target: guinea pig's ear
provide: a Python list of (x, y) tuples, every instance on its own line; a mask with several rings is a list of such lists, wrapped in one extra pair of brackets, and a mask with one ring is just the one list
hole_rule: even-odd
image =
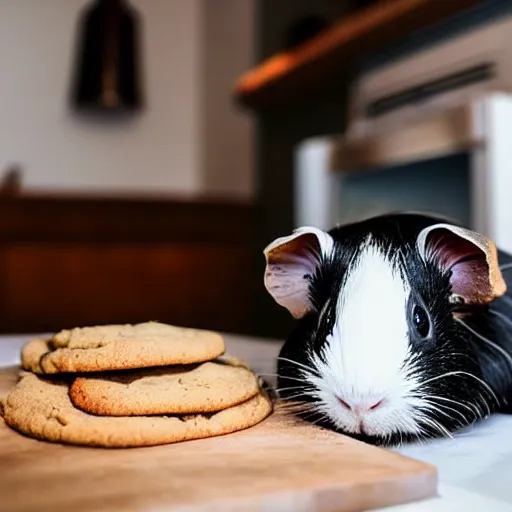
[(324, 231), (310, 227), (301, 227), (288, 236), (282, 237), (277, 239), (265, 248), (264, 253), (266, 260), (266, 268), (264, 278), (264, 283), (267, 290), (276, 302), (287, 309), (297, 320), (313, 309), (309, 294), (309, 285), (310, 279), (316, 272), (323, 259), (331, 254), (333, 243), (332, 237)]
[(497, 249), (493, 242), (481, 234), (450, 224), (435, 224), (421, 231), (417, 240), (418, 250), (425, 261), (434, 261), (443, 269), (451, 271), (451, 282), (454, 302), (461, 301), (468, 305), (477, 304), (485, 304), (502, 295), (506, 292), (507, 288), (499, 267)]

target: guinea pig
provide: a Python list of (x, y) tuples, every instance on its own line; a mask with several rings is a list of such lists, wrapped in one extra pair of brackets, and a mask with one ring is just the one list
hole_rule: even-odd
[(295, 320), (293, 329), (281, 348), (277, 365), (277, 391), (281, 401), (293, 403), (294, 414), (322, 426), (376, 445), (388, 446), (438, 437), (449, 437), (496, 412), (509, 412), (512, 399), (512, 298), (507, 293), (506, 274), (512, 267), (512, 256), (500, 250), (485, 236), (442, 218), (418, 213), (389, 213), (323, 231), (312, 227), (301, 227), (289, 235), (277, 239), (265, 249), (265, 287), (275, 302), (288, 310)]

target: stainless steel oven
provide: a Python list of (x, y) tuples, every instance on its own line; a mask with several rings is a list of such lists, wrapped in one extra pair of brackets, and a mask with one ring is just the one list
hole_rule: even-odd
[(295, 224), (326, 228), (361, 217), (393, 210), (411, 210), (428, 211), (453, 217), (467, 225), (488, 235), (504, 249), (512, 252), (512, 15), (498, 17), (492, 22), (364, 74), (355, 82), (350, 98), (348, 126), (344, 134), (303, 141), (295, 150)]

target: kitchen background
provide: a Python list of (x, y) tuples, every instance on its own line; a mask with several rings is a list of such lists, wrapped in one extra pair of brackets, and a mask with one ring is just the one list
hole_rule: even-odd
[[(399, 39), (382, 30), (382, 41), (351, 52), (351, 67), (335, 73), (333, 63), (299, 72), (295, 84), (271, 87), (265, 95), (240, 90), (240, 78), (275, 55), (296, 56), (317, 36), (321, 37), (357, 16), (371, 20), (376, 7), (387, 12), (422, 8), (422, 1), (266, 0), (0, 0), (0, 170), (3, 174), (0, 202), (0, 332), (37, 332), (87, 324), (154, 320), (273, 337), (286, 333), (290, 319), (267, 297), (262, 284), (262, 249), (269, 241), (295, 227), (297, 146), (315, 137), (342, 137), (349, 123), (351, 99), (357, 79), (415, 55), (463, 35), (512, 17), (512, 4), (507, 0), (453, 1), (453, 12), (443, 12), (445, 1), (432, 0), (431, 22), (420, 23), (409, 15), (410, 31)], [(84, 107), (71, 100), (78, 86), (73, 77), (82, 63), (79, 44), (85, 14), (92, 9), (124, 9), (130, 6), (141, 38), (134, 41), (141, 67), (132, 79), (140, 82), (141, 109), (115, 109), (105, 103)], [(452, 192), (436, 195), (439, 204), (450, 201), (452, 214), (470, 223), (472, 207), (467, 174), (468, 154), (462, 151), (421, 162), (422, 172), (411, 173), (408, 165), (391, 166), (381, 182), (364, 173), (349, 180), (341, 204), (357, 216), (367, 213), (363, 197), (376, 197), (385, 206), (396, 202), (378, 194), (393, 185), (412, 194), (423, 207), (437, 204), (424, 197), (424, 183), (435, 170)], [(102, 41), (102, 31), (95, 30), (92, 41)], [(376, 30), (361, 41), (378, 39)], [(499, 51), (508, 55), (510, 46), (503, 45)], [(110, 35), (105, 41), (121, 41)], [(129, 46), (129, 37), (119, 48)]]

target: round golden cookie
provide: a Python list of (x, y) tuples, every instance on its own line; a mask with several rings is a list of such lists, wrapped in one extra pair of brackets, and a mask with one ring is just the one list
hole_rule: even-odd
[(2, 412), (5, 423), (12, 428), (26, 435), (37, 439), (68, 444), (110, 448), (137, 447), (167, 444), (228, 434), (251, 427), (264, 420), (272, 411), (272, 402), (263, 390), (246, 402), (210, 415), (109, 417), (90, 415), (74, 407), (69, 397), (69, 384), (64, 380), (54, 380), (26, 372), (4, 400)]
[(220, 358), (214, 361), (197, 365), (164, 367), (117, 372), (76, 378), (70, 388), (70, 398), (75, 407), (91, 414), (106, 416), (121, 416), (167, 414), (183, 414), (216, 412), (244, 402), (258, 394), (259, 390), (258, 377), (244, 365), (233, 358), (228, 359)]
[(61, 331), (48, 340), (36, 339), (30, 341), (22, 348), (21, 359), (23, 368), (41, 374), (50, 374), (72, 372), (92, 372), (199, 363), (215, 359), (224, 353), (225, 345), (222, 336), (214, 332), (173, 326), (155, 322), (148, 322), (132, 325), (113, 325), (77, 328)]

